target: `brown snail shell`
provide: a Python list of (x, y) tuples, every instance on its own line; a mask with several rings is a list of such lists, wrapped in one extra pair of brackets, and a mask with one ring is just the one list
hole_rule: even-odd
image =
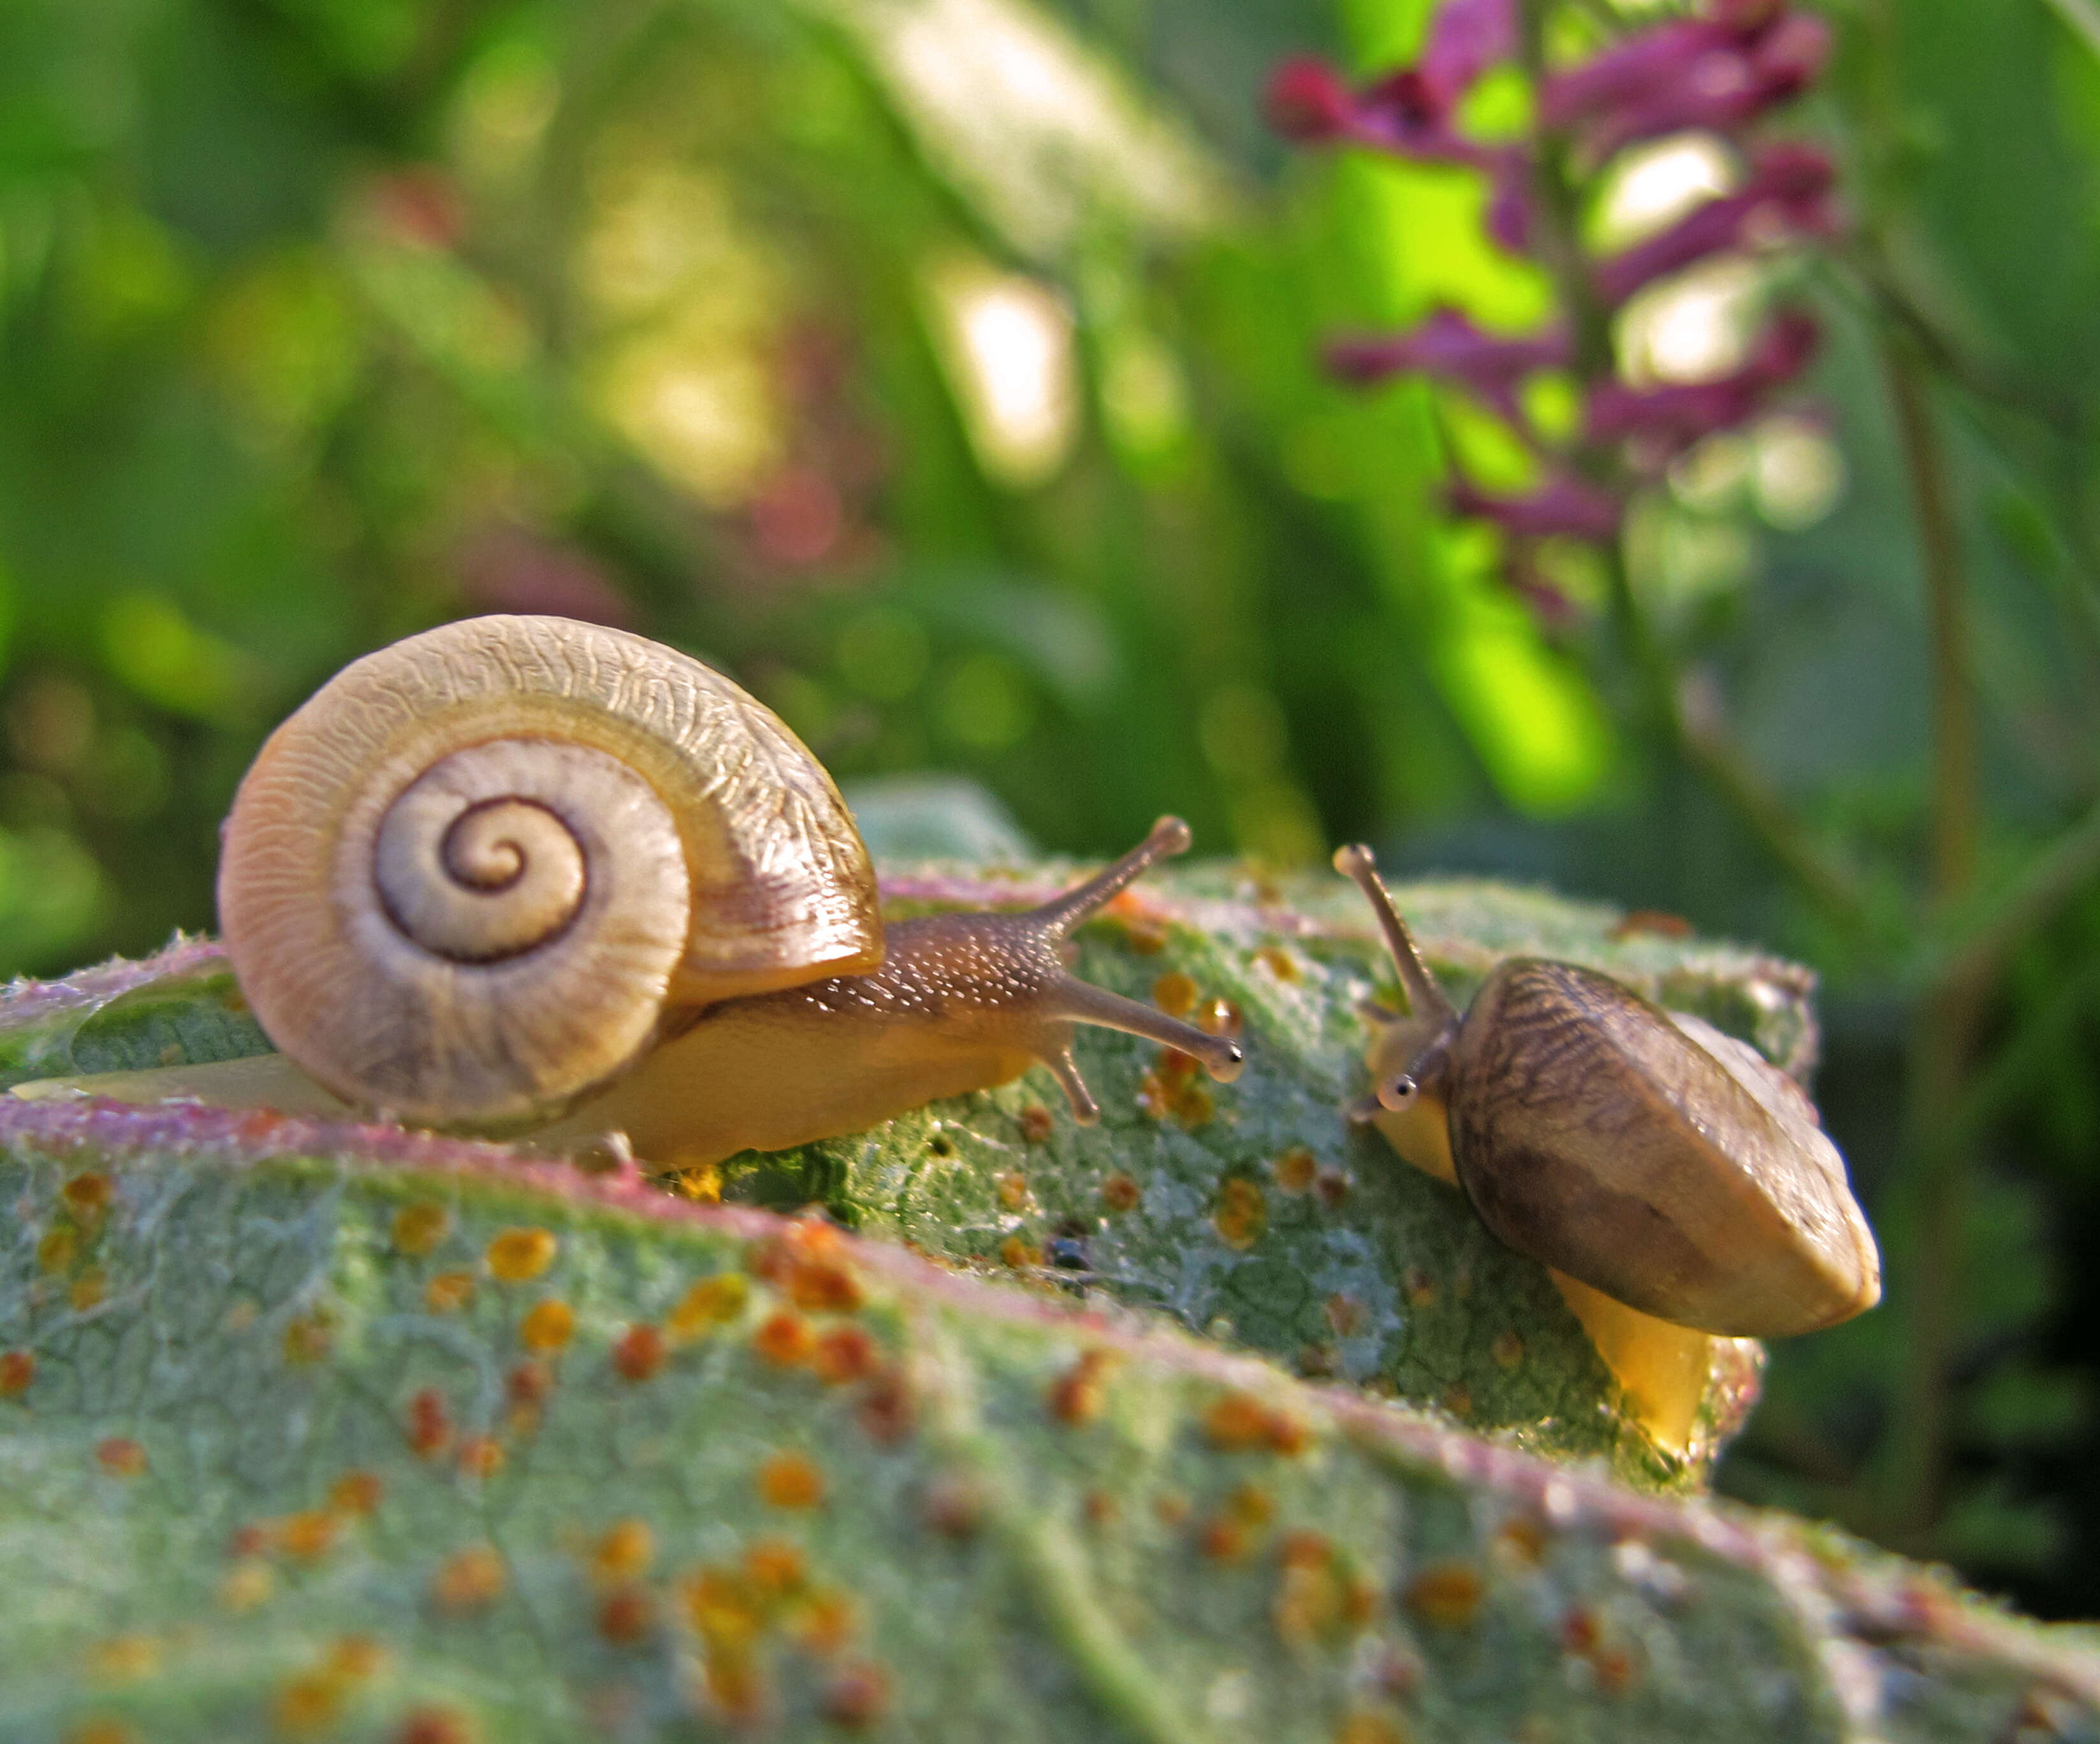
[(275, 1044), (345, 1101), (426, 1124), (496, 1125), (543, 1116), (618, 1076), (655, 1040), (664, 1012), (873, 967), (885, 953), (873, 870), (848, 812), (824, 769), (773, 714), (719, 672), (639, 636), (559, 619), (501, 615), (452, 623), (385, 648), (346, 667), (277, 729), (244, 779), (226, 827), (218, 893), (222, 927), (238, 982)]
[(1851, 1319), (1879, 1298), (1879, 1264), (1872, 1236), (1851, 1196), (1842, 1160), (1792, 1082), (1760, 1061), (1721, 1057), (1728, 1039), (1701, 1024), (1705, 1038), (1609, 977), (1571, 964), (1516, 958), (1499, 965), (1473, 999), (1451, 1045), (1447, 1120), (1458, 1178), (1482, 1222), (1502, 1241), (1640, 1310), (1683, 1326), (1723, 1335), (1785, 1337)]
[(1844, 1164), (1798, 1086), (1748, 1047), (1693, 1017), (1665, 1012), (1608, 976), (1570, 963), (1514, 958), (1497, 966), (1462, 1015), (1436, 982), (1379, 879), (1368, 849), (1343, 848), (1335, 865), (1365, 889), (1384, 931), (1411, 1008), (1406, 1018), (1372, 1009), (1374, 1093), (1350, 1112), (1379, 1124), (1402, 1152), (1459, 1185), (1485, 1226), (1505, 1244), (1624, 1305), (1674, 1325), (1725, 1337), (1788, 1337), (1835, 1324), (1875, 1305), (1881, 1292), (1878, 1249), (1848, 1185)]

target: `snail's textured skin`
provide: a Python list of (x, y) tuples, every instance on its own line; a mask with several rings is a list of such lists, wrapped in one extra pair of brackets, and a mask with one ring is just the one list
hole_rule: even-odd
[(219, 886), (220, 913), (236, 976), (273, 1042), (350, 1103), (430, 1122), (497, 1124), (543, 1113), (616, 1075), (654, 1038), (661, 1008), (748, 994), (879, 962), (884, 949), (872, 870), (847, 809), (821, 766), (769, 711), (711, 668), (641, 637), (558, 619), (496, 616), (452, 623), (384, 649), (346, 668), (277, 729), (245, 779), (227, 828)]
[(1785, 1337), (1815, 1330), (1851, 1317), (1878, 1298), (1880, 1275), (1873, 1240), (1848, 1191), (1843, 1163), (1791, 1081), (1754, 1059), (1731, 1063), (1653, 1006), (1605, 975), (1569, 964), (1515, 958), (1500, 966), (1476, 995), (1451, 1049), (1449, 1133), (1458, 1179), (1485, 1225), (1502, 1240), (1632, 1306), (1679, 1324), (1727, 1336)]
[(931, 942), (913, 936), (971, 917), (944, 917), (939, 921), (899, 923), (890, 930), (900, 949), (870, 975), (834, 978), (713, 1006), (653, 1054), (644, 1069), (623, 1080), (540, 1138), (558, 1143), (610, 1129), (623, 1132), (638, 1156), (684, 1167), (717, 1161), (743, 1150), (778, 1151), (833, 1134), (862, 1130), (906, 1108), (1011, 1081), (1040, 1057), (1057, 1057), (1070, 1039), (1013, 1030), (1012, 1011), (1027, 994), (1010, 956), (964, 948), (952, 976), (909, 947)]
[(869, 974), (830, 978), (712, 1006), (628, 1077), (539, 1137), (542, 1142), (585, 1141), (598, 1131), (620, 1130), (638, 1156), (682, 1167), (717, 1162), (745, 1150), (776, 1151), (868, 1127), (908, 1108), (1009, 1082), (1036, 1063), (1052, 1071), (1081, 1121), (1091, 1122), (1099, 1112), (1071, 1057), (1072, 1028), (1083, 1021), (1141, 1035), (1195, 1055), (1218, 1079), (1238, 1076), (1240, 1051), (1229, 1040), (1196, 1032), (1156, 1010), (1076, 979), (1065, 968), (1061, 949), (1069, 927), (1106, 901), (1161, 853), (1186, 845), (1186, 826), (1167, 819), (1132, 855), (1048, 904), (1020, 914), (949, 914), (894, 924), (886, 962)]

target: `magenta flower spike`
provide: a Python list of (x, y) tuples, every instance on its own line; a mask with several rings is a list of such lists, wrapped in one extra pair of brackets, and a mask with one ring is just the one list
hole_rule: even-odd
[(1396, 71), (1357, 91), (1326, 63), (1308, 57), (1285, 61), (1272, 76), (1264, 104), (1272, 126), (1284, 136), (1304, 143), (1351, 143), (1415, 161), (1450, 162), (1492, 170), (1499, 154), (1458, 133), (1453, 124), (1456, 105), (1487, 66), (1507, 56), (1515, 46), (1511, 0), (1453, 0), (1435, 18), (1423, 62)]
[(1732, 46), (1706, 50), (1688, 63), (1681, 77), (1623, 100), (1591, 119), (1583, 136), (1589, 151), (1597, 161), (1637, 141), (1692, 130), (1734, 134), (1768, 110), (1797, 96), (1820, 73), (1829, 51), (1829, 32), (1821, 20), (1804, 15), (1789, 15), (1746, 48)]
[[(1538, 85), (1534, 134), (1515, 141), (1480, 142), (1459, 130), (1458, 108), (1485, 73), (1518, 52), (1516, 0), (1445, 0), (1433, 14), (1418, 60), (1357, 89), (1319, 62), (1295, 61), (1279, 68), (1269, 88), (1269, 113), (1281, 131), (1306, 143), (1350, 143), (1414, 160), (1465, 165), (1489, 182), (1485, 230), (1505, 250), (1541, 258), (1553, 271), (1564, 303), (1559, 315), (1528, 334), (1489, 334), (1458, 309), (1442, 307), (1404, 333), (1342, 337), (1326, 348), (1326, 364), (1338, 379), (1365, 386), (1410, 372), (1459, 385), (1493, 412), (1542, 464), (1540, 483), (1520, 494), (1490, 493), (1461, 474), (1447, 491), (1449, 510), (1500, 529), (1505, 579), (1550, 628), (1564, 624), (1577, 609), (1540, 568), (1540, 543), (1560, 537), (1604, 546), (1617, 540), (1630, 496), (1678, 456), (1710, 434), (1749, 422), (1812, 361), (1818, 333), (1805, 311), (1783, 310), (1769, 323), (1741, 366), (1716, 381), (1637, 387), (1619, 376), (1604, 319), (1646, 287), (1716, 255), (1832, 235), (1838, 227), (1831, 159), (1814, 145), (1756, 141), (1754, 130), (1769, 111), (1800, 95), (1821, 73), (1831, 48), (1829, 27), (1785, 0), (1708, 0), (1696, 14), (1633, 29), (1579, 63), (1553, 66)], [(1591, 195), (1617, 153), (1635, 142), (1690, 130), (1723, 135), (1745, 152), (1748, 172), (1740, 189), (1701, 202), (1657, 233), (1607, 258), (1587, 256), (1566, 214)], [(1519, 394), (1525, 377), (1545, 368), (1576, 372), (1582, 418), (1572, 437), (1540, 429)]]
[(1540, 119), (1546, 126), (1564, 130), (1612, 108), (1639, 103), (1659, 90), (1683, 81), (1701, 55), (1731, 48), (1736, 34), (1711, 19), (1675, 20), (1633, 36), (1576, 65), (1548, 76), (1541, 89), (1538, 104)]
[(1535, 216), (1531, 182), (1533, 166), (1529, 151), (1517, 147), (1502, 152), (1491, 171), (1491, 197), (1484, 224), (1488, 234), (1498, 245), (1514, 254), (1527, 254), (1532, 247)]

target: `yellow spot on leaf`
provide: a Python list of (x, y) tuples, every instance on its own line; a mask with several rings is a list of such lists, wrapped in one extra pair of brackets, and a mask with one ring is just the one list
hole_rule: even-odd
[(592, 1552), (591, 1564), (594, 1578), (602, 1583), (621, 1583), (638, 1579), (647, 1571), (655, 1555), (653, 1535), (646, 1523), (637, 1518), (624, 1518), (614, 1522), (598, 1541)]
[(573, 1310), (566, 1301), (550, 1298), (536, 1304), (523, 1317), (519, 1326), (519, 1341), (528, 1349), (549, 1352), (565, 1348), (573, 1335), (575, 1319)]
[(352, 1469), (343, 1473), (331, 1486), (329, 1497), (330, 1508), (346, 1515), (365, 1516), (374, 1513), (383, 1493), (382, 1480), (375, 1473), (364, 1469)]
[(309, 1366), (325, 1360), (331, 1347), (331, 1317), (320, 1311), (310, 1315), (294, 1318), (287, 1326), (284, 1337), (284, 1352), (286, 1363), (293, 1366)]
[(148, 1461), (145, 1448), (136, 1440), (127, 1438), (108, 1438), (99, 1443), (95, 1449), (95, 1459), (103, 1470), (112, 1476), (128, 1479), (140, 1477), (147, 1471)]
[(338, 1535), (340, 1523), (337, 1515), (324, 1510), (306, 1510), (287, 1516), (277, 1526), (276, 1541), (284, 1554), (295, 1561), (310, 1563), (320, 1561), (333, 1547)]
[(255, 1609), (269, 1600), (274, 1589), (274, 1574), (268, 1566), (258, 1559), (243, 1558), (229, 1568), (220, 1583), (218, 1596), (221, 1607), (237, 1615)]
[(1286, 1194), (1299, 1195), (1309, 1191), (1314, 1183), (1318, 1170), (1317, 1159), (1309, 1148), (1302, 1145), (1291, 1147), (1277, 1158), (1273, 1167), (1273, 1177), (1279, 1189)]
[(61, 1195), (69, 1214), (84, 1228), (91, 1228), (108, 1209), (112, 1196), (112, 1186), (108, 1176), (91, 1171), (70, 1178), (61, 1189)]
[(749, 1298), (749, 1283), (741, 1273), (726, 1273), (696, 1282), (665, 1318), (665, 1330), (673, 1339), (681, 1341), (702, 1336), (712, 1328), (730, 1324), (742, 1316)]
[(460, 1310), (471, 1300), (475, 1282), (472, 1273), (461, 1271), (440, 1273), (429, 1279), (425, 1293), (426, 1305), (432, 1313), (449, 1314)]
[(339, 1680), (330, 1677), (324, 1671), (314, 1671), (295, 1676), (280, 1686), (271, 1702), (271, 1723), (279, 1734), (294, 1738), (310, 1737), (333, 1728), (341, 1717), (345, 1695)]
[(449, 1231), (452, 1219), (445, 1207), (433, 1201), (421, 1201), (403, 1207), (394, 1217), (391, 1237), (395, 1248), (404, 1255), (417, 1257), (426, 1257), (436, 1249)]
[(1235, 1176), (1221, 1182), (1217, 1206), (1213, 1216), (1214, 1227), (1228, 1245), (1242, 1251), (1251, 1249), (1265, 1230), (1267, 1218), (1265, 1196), (1258, 1182)]
[(1440, 1629), (1457, 1630), (1470, 1627), (1476, 1618), (1485, 1596), (1485, 1585), (1479, 1570), (1467, 1561), (1447, 1561), (1431, 1564), (1421, 1570), (1407, 1585), (1404, 1599), (1409, 1610), (1422, 1622)]
[(795, 1451), (781, 1451), (769, 1456), (760, 1466), (757, 1483), (761, 1498), (770, 1505), (785, 1509), (801, 1510), (813, 1508), (823, 1503), (826, 1486), (821, 1469), (806, 1456)]
[(134, 1681), (150, 1676), (157, 1669), (161, 1657), (160, 1643), (151, 1636), (135, 1633), (112, 1636), (92, 1645), (87, 1654), (88, 1674), (100, 1681), (116, 1682)]
[(1169, 1015), (1184, 1019), (1195, 1007), (1199, 990), (1193, 979), (1181, 971), (1169, 971), (1157, 977), (1151, 989), (1154, 1003)]
[(433, 1578), (430, 1590), (433, 1601), (443, 1610), (459, 1612), (485, 1607), (501, 1597), (507, 1584), (507, 1571), (500, 1554), (490, 1546), (479, 1545), (461, 1549), (442, 1562)]
[(549, 1231), (536, 1227), (518, 1227), (504, 1230), (490, 1241), (484, 1257), (492, 1275), (504, 1283), (523, 1283), (542, 1275), (554, 1262), (559, 1247), (556, 1238)]

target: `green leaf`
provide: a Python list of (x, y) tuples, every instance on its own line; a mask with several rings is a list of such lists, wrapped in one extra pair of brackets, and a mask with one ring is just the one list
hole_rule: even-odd
[(842, 1720), (892, 1738), (1193, 1740), (1983, 1738), (2040, 1726), (2073, 1737), (2100, 1717), (2100, 1658), (2085, 1636), (2014, 1622), (1921, 1570), (1779, 1517), (1648, 1498), (1346, 1390), (1317, 1390), (1170, 1329), (955, 1275), (891, 1246), (740, 1208), (682, 1205), (635, 1180), (593, 1179), (486, 1145), (196, 1108), (46, 1103), (0, 1109), (0, 1189), (15, 1218), (0, 1262), (0, 1737), (292, 1737), (540, 1739), (836, 1736)]
[(165, 952), (139, 963), (118, 959), (54, 984), (16, 981), (0, 998), (0, 1088), (35, 1079), (219, 1061), (269, 1052), (271, 1044), (251, 1015), (215, 942), (178, 938)]

